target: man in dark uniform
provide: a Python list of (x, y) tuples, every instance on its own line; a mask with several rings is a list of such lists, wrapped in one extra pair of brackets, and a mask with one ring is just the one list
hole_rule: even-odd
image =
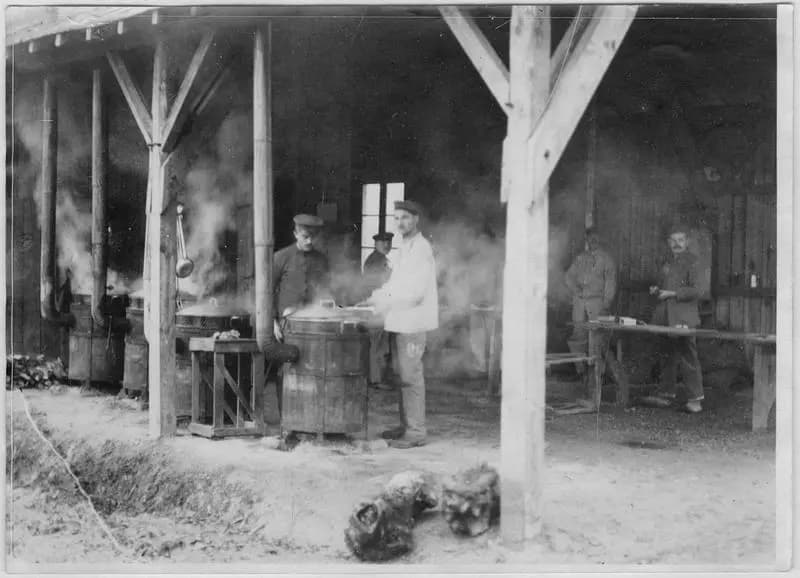
[[(381, 287), (388, 281), (391, 274), (391, 269), (387, 255), (391, 250), (393, 234), (384, 232), (372, 236), (375, 243), (375, 250), (368, 256), (363, 267), (362, 290), (365, 296), (369, 296), (377, 289)], [(388, 367), (387, 358), (390, 352), (390, 346), (387, 333), (380, 328), (370, 332), (370, 371), (369, 380), (370, 384), (379, 388)]]
[[(294, 217), (294, 233), (295, 243), (275, 253), (273, 267), (273, 299), (274, 331), (275, 337), (279, 342), (283, 342), (283, 329), (284, 319), (292, 313), (329, 296), (330, 275), (328, 261), (325, 255), (315, 249), (313, 245), (320, 232), (323, 222), (320, 218), (311, 215), (301, 214)], [(276, 380), (279, 411), (282, 403), (282, 380), (280, 374)]]
[(363, 273), (364, 291), (367, 296), (387, 282), (391, 273), (389, 261), (387, 257), (391, 250), (392, 246), (393, 233), (384, 232), (372, 236), (375, 243), (375, 249), (367, 258), (363, 267)]
[[(658, 285), (650, 287), (650, 294), (658, 297), (659, 302), (654, 311), (652, 324), (675, 327), (694, 328), (700, 325), (698, 306), (700, 294), (698, 287), (699, 274), (697, 256), (688, 251), (688, 227), (682, 224), (675, 224), (668, 231), (668, 239), (671, 255), (661, 269)], [(702, 411), (702, 402), (704, 398), (701, 369), (698, 357), (695, 336), (677, 337), (670, 336), (663, 339), (665, 362), (662, 367), (661, 384), (663, 390), (659, 395), (672, 400), (676, 399), (677, 377), (679, 367), (683, 380), (683, 384), (690, 394), (683, 408), (693, 414)]]
[(288, 315), (323, 298), (329, 297), (328, 287), (330, 283), (328, 259), (314, 248), (314, 241), (318, 236), (323, 223), (319, 217), (301, 214), (294, 217), (294, 233), (295, 243), (275, 253), (273, 268), (273, 291), (276, 339), (282, 340), (282, 332), (281, 321)]

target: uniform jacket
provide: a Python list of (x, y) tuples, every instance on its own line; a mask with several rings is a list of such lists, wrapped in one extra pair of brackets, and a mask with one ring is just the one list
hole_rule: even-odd
[(279, 318), (287, 307), (301, 307), (312, 304), (319, 299), (328, 296), (329, 278), (329, 267), (327, 257), (315, 249), (306, 252), (302, 251), (294, 244), (275, 253), (273, 267), (273, 292), (274, 314)]
[(387, 311), (384, 322), (385, 331), (400, 333), (422, 333), (438, 328), (438, 294), (435, 262), (431, 244), (418, 232), (411, 239), (403, 239), (399, 244), (389, 281), (373, 293), (372, 299), (378, 307)]
[(604, 308), (608, 308), (613, 300), (616, 292), (617, 278), (616, 266), (612, 257), (605, 250), (599, 249), (593, 254), (585, 251), (577, 256), (567, 271), (565, 281), (574, 298), (585, 299), (602, 299)]
[(698, 309), (698, 301), (700, 294), (698, 287), (698, 259), (694, 254), (687, 252), (672, 255), (662, 267), (658, 285), (659, 289), (675, 291), (677, 296), (659, 302), (654, 311), (652, 323), (671, 326), (686, 325), (693, 328), (700, 325)]

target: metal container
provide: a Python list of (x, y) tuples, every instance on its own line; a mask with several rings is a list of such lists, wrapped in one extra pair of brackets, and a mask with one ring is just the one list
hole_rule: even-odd
[(297, 363), (284, 363), (283, 374), (282, 419), (281, 427), (285, 431), (350, 434), (365, 431), (367, 423), (367, 383), (369, 367), (369, 335), (364, 317), (352, 312), (341, 311), (328, 313), (316, 311), (312, 314), (289, 316), (284, 331), (285, 343), (297, 346), (300, 353)]
[[(71, 310), (75, 318), (75, 325), (70, 329), (69, 342), (69, 357), (68, 376), (70, 380), (118, 383), (123, 380), (125, 343), (124, 333), (96, 327), (92, 316), (90, 295), (73, 295)], [(108, 302), (114, 304), (112, 315), (119, 317), (121, 308), (121, 316), (124, 317), (124, 305), (116, 305), (115, 300), (122, 300), (125, 296), (108, 296)]]
[(125, 338), (124, 372), (123, 381), (123, 388), (130, 391), (146, 391), (148, 380), (148, 344), (144, 335), (144, 299), (140, 297), (131, 297), (131, 303), (127, 311), (127, 317), (130, 323), (130, 329)]
[(251, 337), (251, 330), (249, 318), (249, 313), (238, 307), (210, 302), (191, 306), (183, 309), (176, 314), (176, 417), (183, 417), (191, 416), (192, 403), (191, 394), (191, 354), (189, 350), (189, 340), (193, 337), (211, 337), (214, 333), (235, 329), (240, 332), (241, 337), (247, 338)]

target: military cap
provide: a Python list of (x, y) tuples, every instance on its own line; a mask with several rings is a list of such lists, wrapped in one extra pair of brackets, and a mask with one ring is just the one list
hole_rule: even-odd
[(682, 220), (678, 220), (672, 222), (667, 225), (666, 230), (666, 236), (670, 236), (677, 233), (683, 233), (688, 235), (691, 229), (688, 223)]
[(319, 227), (323, 226), (323, 220), (317, 216), (306, 214), (297, 214), (293, 220), (295, 225), (307, 227)]
[(396, 201), (394, 205), (394, 210), (404, 210), (415, 215), (420, 215), (422, 211), (421, 206), (417, 203), (408, 199), (403, 201)]
[(373, 236), (373, 240), (378, 241), (391, 241), (394, 235), (393, 233), (389, 232), (382, 232), (384, 233), (379, 233)]

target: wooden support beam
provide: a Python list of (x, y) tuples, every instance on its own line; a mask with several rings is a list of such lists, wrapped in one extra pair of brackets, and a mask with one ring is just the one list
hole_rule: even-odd
[(541, 532), (542, 499), (544, 464), (545, 383), (546, 308), (548, 256), (548, 196), (546, 188), (537, 189), (531, 204), (530, 189), (535, 177), (533, 159), (525, 154), (525, 136), (531, 132), (548, 99), (550, 80), (550, 29), (549, 6), (516, 6), (512, 7), (510, 35), (510, 91), (512, 110), (508, 120), (509, 144), (503, 151), (519, 161), (510, 164), (504, 156), (503, 171), (512, 173), (508, 179), (511, 185), (507, 209), (505, 269), (504, 273), (501, 429), (501, 533), (504, 544), (511, 548), (519, 548), (534, 541)]
[(166, 155), (171, 151), (176, 142), (177, 136), (191, 111), (187, 104), (187, 100), (207, 53), (211, 46), (214, 38), (214, 33), (210, 31), (204, 34), (189, 64), (164, 126), (163, 133), (163, 148)]
[(92, 74), (92, 100), (91, 157), (92, 216), (91, 243), (92, 267), (92, 280), (91, 307), (92, 315), (96, 328), (106, 328), (107, 322), (101, 310), (101, 301), (106, 292), (107, 278), (106, 256), (108, 240), (106, 212), (107, 212), (106, 177), (107, 157), (107, 144), (108, 140), (103, 85), (103, 76), (101, 68), (95, 68)]
[(506, 67), (491, 45), (472, 18), (465, 14), (462, 9), (454, 6), (440, 6), (439, 10), (447, 24), (503, 110), (509, 111), (509, 73)]
[(190, 112), (175, 136), (173, 141), (169, 141), (170, 151), (165, 160), (166, 165), (174, 152), (180, 144), (181, 140), (189, 133), (194, 122), (202, 113), (208, 105), (220, 86), (224, 84), (230, 73), (229, 69), (221, 67), (213, 77), (209, 78), (200, 90), (198, 90), (196, 95), (189, 105)]
[(176, 429), (175, 402), (175, 338), (176, 280), (175, 275), (176, 253), (176, 221), (170, 191), (165, 187), (164, 168), (161, 141), (167, 109), (166, 52), (165, 39), (159, 38), (156, 44), (153, 61), (152, 118), (152, 137), (149, 156), (149, 175), (151, 195), (148, 218), (148, 228), (151, 259), (149, 293), (145, 297), (150, 306), (148, 383), (149, 387), (149, 426), (151, 437), (174, 436)]
[(153, 132), (153, 121), (150, 114), (147, 110), (142, 94), (136, 85), (126, 65), (118, 53), (110, 51), (106, 53), (107, 59), (129, 107), (144, 138), (147, 143), (152, 143), (154, 139)]
[(581, 36), (573, 52), (568, 58), (563, 71), (552, 92), (547, 105), (534, 129), (528, 134), (528, 154), (535, 162), (533, 169), (534, 179), (529, 194), (536, 196), (538, 190), (545, 186), (586, 108), (633, 20), (637, 9), (635, 5), (602, 6), (597, 11)]
[(588, 140), (586, 166), (586, 189), (585, 226), (587, 228), (594, 227), (596, 223), (595, 206), (595, 178), (597, 158), (597, 117), (596, 106), (592, 105), (589, 114), (589, 121)]
[[(596, 8), (581, 6), (569, 26), (552, 55), (550, 62), (550, 89), (551, 91), (557, 78), (563, 70), (567, 58), (574, 50), (576, 44), (582, 33), (586, 28)], [(510, 132), (503, 144), (503, 163), (514, 164), (521, 161), (514, 157), (514, 152), (523, 150), (518, 147), (510, 146), (509, 140), (511, 137)], [(503, 178), (501, 184), (501, 202), (507, 202), (510, 188), (510, 180), (513, 170), (502, 171)], [(508, 147), (508, 153), (505, 152)]]
[(273, 221), (274, 213), (273, 186), (271, 101), (271, 21), (265, 29), (260, 28), (256, 30), (254, 42), (253, 75), (253, 149), (254, 153), (253, 182), (255, 309), (255, 331), (257, 343), (261, 351), (274, 341), (273, 326), (272, 276), (274, 244)]

